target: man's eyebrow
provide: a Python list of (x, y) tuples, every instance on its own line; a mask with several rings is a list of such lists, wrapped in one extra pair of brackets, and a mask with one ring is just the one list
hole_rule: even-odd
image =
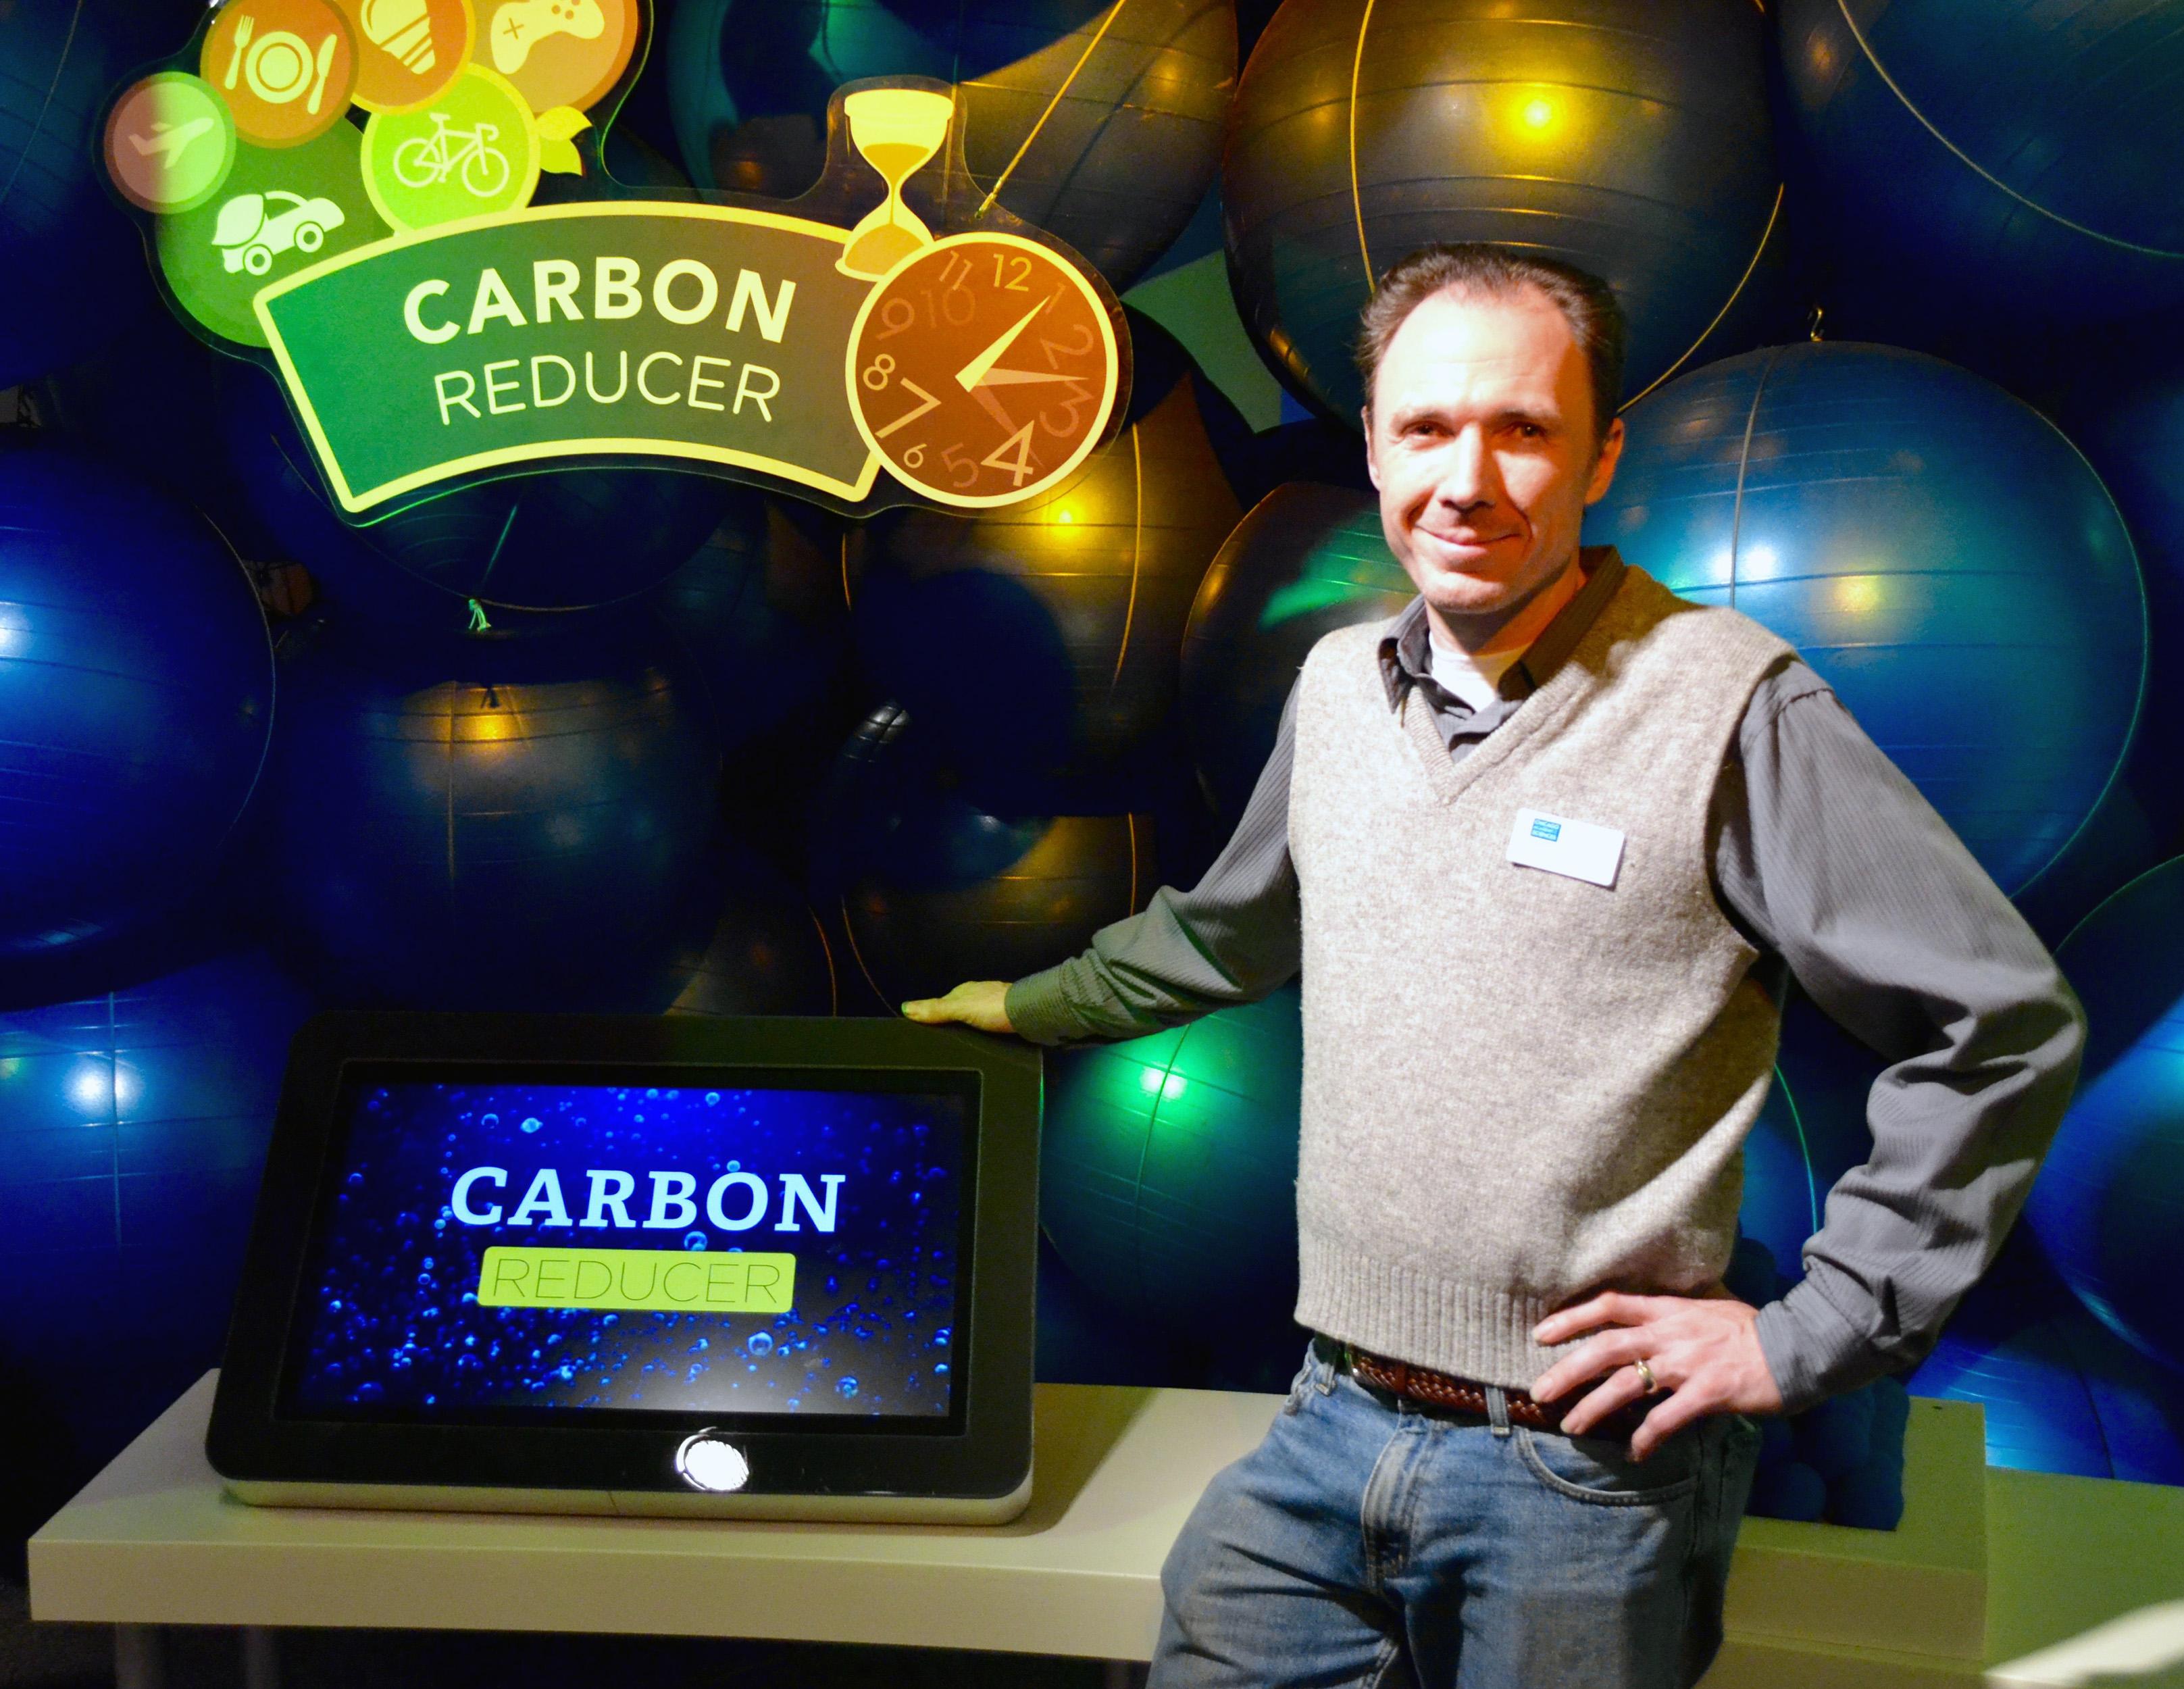
[[(1492, 412), (1487, 420), (1495, 424), (1528, 423), (1552, 432), (1564, 426), (1560, 412), (1513, 404)], [(1442, 420), (1452, 415), (1449, 408), (1428, 402), (1419, 402), (1396, 407), (1390, 414), (1390, 425), (1396, 431), (1420, 420)]]

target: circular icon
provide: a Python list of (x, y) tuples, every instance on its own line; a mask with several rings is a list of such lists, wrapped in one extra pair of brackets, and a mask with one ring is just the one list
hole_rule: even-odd
[(969, 507), (1000, 505), (1030, 498), (1072, 471), (1095, 446), (1113, 410), (1119, 382), (1119, 353), (1105, 302), (1086, 278), (1049, 248), (1014, 234), (975, 233), (943, 238), (903, 259), (874, 287), (853, 326), (847, 374), (851, 406), (861, 434), (903, 482), (945, 504)]
[(177, 213), (195, 208), (216, 192), (234, 164), (237, 140), (231, 115), (214, 89), (196, 75), (170, 70), (148, 76), (126, 90), (110, 114), (105, 131), (105, 158), (114, 185), (132, 203), (153, 213)]
[(326, 0), (229, 0), (210, 25), (202, 51), (199, 72), (226, 103), (241, 137), (262, 147), (285, 148), (301, 144), (327, 131), (347, 111), (356, 70), (355, 50), (347, 22)]
[(582, 110), (592, 105), (612, 87), (627, 67), (635, 47), (639, 22), (638, 0), (478, 0), (479, 23), (485, 47), (481, 56), (517, 86), (535, 113), (567, 105)]
[(733, 1445), (718, 1437), (710, 1427), (687, 1437), (678, 1448), (675, 1458), (676, 1471), (691, 1487), (710, 1492), (731, 1492), (742, 1489), (749, 1480), (749, 1469), (747, 1459)]
[(194, 320), (224, 339), (249, 346), (268, 343), (252, 305), (258, 291), (320, 260), (382, 237), (388, 231), (365, 198), (359, 170), (359, 132), (346, 122), (299, 146), (276, 150), (238, 147), (233, 165), (218, 191), (193, 209), (159, 218), (154, 237), (160, 269), (176, 302)]
[(332, 0), (348, 20), (359, 42), (358, 74), (353, 97), (357, 104), (371, 112), (403, 112), (429, 103), (449, 85), (470, 61), (476, 38), (476, 20), (471, 0)]
[(499, 75), (476, 64), (467, 66), (439, 98), (412, 112), (373, 114), (364, 132), (362, 167), (365, 188), (379, 213), (397, 228), (416, 229), (519, 208), (530, 201), (540, 172), (540, 137), (529, 108), (513, 86)]

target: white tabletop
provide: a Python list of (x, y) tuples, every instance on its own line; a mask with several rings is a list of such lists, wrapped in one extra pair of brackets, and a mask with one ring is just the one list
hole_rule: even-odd
[(215, 1377), (209, 1374), (32, 1539), (29, 1552), (35, 1618), (111, 1623), (494, 1629), (754, 1636), (1022, 1651), (1117, 1658), (1149, 1658), (1160, 1616), (1159, 1566), (1208, 1477), (1260, 1441), (1282, 1398), (1226, 1392), (1041, 1385), (1036, 1396), (1034, 1496), (1024, 1516), (1003, 1527), (815, 1525), (249, 1508), (226, 1497), (202, 1451)]

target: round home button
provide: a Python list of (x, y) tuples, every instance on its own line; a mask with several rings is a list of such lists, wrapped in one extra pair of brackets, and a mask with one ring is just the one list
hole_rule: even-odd
[(748, 1480), (750, 1468), (744, 1454), (732, 1444), (716, 1435), (708, 1428), (688, 1437), (677, 1449), (674, 1462), (677, 1473), (691, 1486), (700, 1491), (720, 1493), (739, 1491)]

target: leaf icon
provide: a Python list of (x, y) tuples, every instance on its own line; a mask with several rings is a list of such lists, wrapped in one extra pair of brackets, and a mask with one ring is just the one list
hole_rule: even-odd
[(590, 120), (577, 108), (564, 106), (550, 109), (538, 116), (537, 125), (541, 142), (540, 167), (544, 171), (559, 174), (582, 175), (582, 164), (572, 137), (590, 126)]

